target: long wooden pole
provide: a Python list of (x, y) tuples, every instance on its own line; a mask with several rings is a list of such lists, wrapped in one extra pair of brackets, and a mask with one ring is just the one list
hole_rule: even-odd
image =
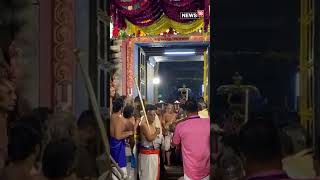
[(87, 73), (84, 69), (80, 60), (80, 55), (79, 57), (80, 51), (77, 49), (75, 49), (74, 52), (76, 56), (76, 60), (77, 62), (80, 66), (81, 72), (82, 72), (86, 87), (87, 90), (89, 95), (89, 98), (93, 107), (93, 109), (98, 125), (101, 134), (102, 140), (106, 151), (107, 157), (106, 155), (106, 160), (109, 165), (110, 161), (110, 160), (114, 163), (117, 169), (120, 173), (121, 174), (121, 178), (124, 179), (124, 174), (118, 165), (110, 155), (110, 149), (109, 142), (107, 137), (106, 130), (101, 117), (100, 109), (98, 105), (97, 101), (92, 85), (91, 81), (88, 74)]
[(146, 120), (149, 131), (150, 132), (151, 132), (150, 129), (150, 127), (147, 116), (144, 104), (142, 97), (141, 92), (139, 88), (138, 83), (135, 77), (134, 76), (135, 85), (138, 92), (138, 94), (143, 111), (144, 115), (144, 116)]

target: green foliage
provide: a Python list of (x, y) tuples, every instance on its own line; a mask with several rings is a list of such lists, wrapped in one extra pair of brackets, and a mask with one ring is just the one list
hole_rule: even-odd
[(126, 32), (124, 30), (120, 30), (119, 35), (119, 39), (126, 39), (128, 36)]

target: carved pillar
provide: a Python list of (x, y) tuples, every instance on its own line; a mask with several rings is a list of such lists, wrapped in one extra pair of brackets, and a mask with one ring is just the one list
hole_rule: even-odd
[(53, 11), (53, 57), (52, 61), (54, 78), (53, 85), (54, 92), (53, 93), (53, 105), (55, 110), (59, 109), (63, 109), (69, 111), (74, 111), (74, 90), (75, 68), (75, 57), (73, 51), (75, 47), (75, 20), (74, 22), (75, 16), (74, 10), (75, 12), (74, 0), (54, 0)]

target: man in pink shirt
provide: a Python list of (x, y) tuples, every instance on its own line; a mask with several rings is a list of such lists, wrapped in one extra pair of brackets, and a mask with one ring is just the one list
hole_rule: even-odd
[(188, 100), (185, 104), (184, 108), (187, 113), (187, 118), (177, 124), (175, 130), (173, 138), (173, 144), (177, 145), (181, 144), (182, 150), (183, 161), (184, 175), (184, 180), (209, 180), (210, 170), (210, 121), (206, 118), (200, 118), (198, 114), (198, 106), (196, 101), (192, 100)]

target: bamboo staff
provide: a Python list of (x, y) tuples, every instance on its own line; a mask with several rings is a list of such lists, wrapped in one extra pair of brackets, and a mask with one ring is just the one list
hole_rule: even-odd
[(150, 127), (147, 116), (144, 104), (140, 90), (138, 85), (138, 81), (137, 83), (135, 76), (134, 79), (135, 83), (138, 93), (138, 94), (143, 111), (144, 115), (144, 116), (146, 120), (149, 131), (150, 132), (151, 132)]
[(98, 125), (101, 135), (104, 146), (107, 154), (106, 159), (106, 160), (109, 165), (110, 161), (110, 160), (114, 163), (117, 169), (120, 173), (121, 175), (121, 179), (124, 179), (124, 174), (123, 172), (115, 161), (110, 155), (110, 149), (109, 142), (107, 137), (106, 130), (104, 126), (103, 121), (101, 117), (100, 109), (98, 105), (97, 101), (92, 85), (91, 81), (88, 74), (87, 73), (84, 69), (82, 64), (80, 60), (80, 55), (79, 57), (80, 52), (77, 48), (76, 50), (75, 48), (74, 53), (76, 56), (76, 61), (80, 66), (81, 71), (83, 75), (85, 82), (86, 88), (88, 92), (89, 96), (89, 98), (93, 107), (93, 109)]

